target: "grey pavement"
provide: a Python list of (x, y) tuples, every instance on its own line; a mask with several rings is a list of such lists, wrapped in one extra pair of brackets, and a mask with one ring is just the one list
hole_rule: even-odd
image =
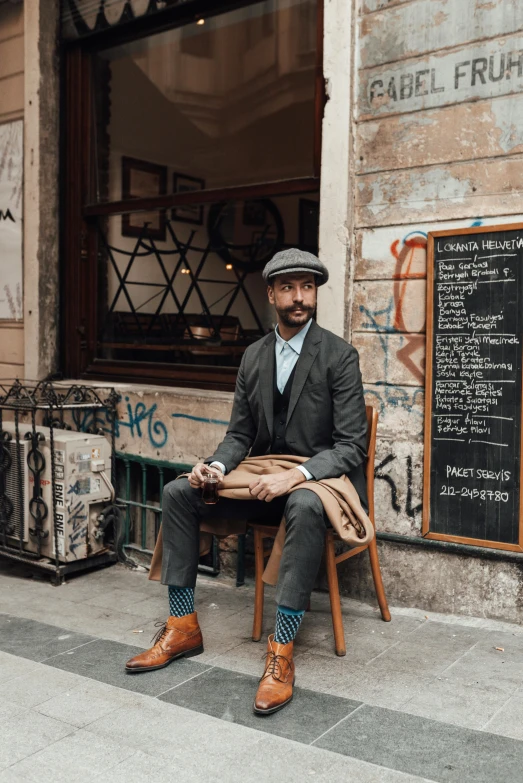
[[(467, 783), (522, 783), (523, 774), (523, 628), (484, 619), (438, 615), (420, 610), (392, 609), (392, 623), (383, 623), (376, 608), (348, 599), (343, 601), (347, 656), (335, 656), (328, 596), (315, 592), (295, 646), (297, 685), (293, 702), (282, 712), (262, 718), (252, 713), (252, 702), (262, 668), (265, 643), (252, 643), (253, 586), (238, 588), (228, 579), (199, 578), (195, 600), (204, 636), (205, 653), (153, 673), (130, 676), (123, 669), (126, 658), (147, 646), (167, 611), (165, 588), (149, 581), (144, 570), (131, 571), (120, 565), (72, 578), (59, 588), (19, 566), (0, 560), (0, 783), (27, 781), (170, 781), (270, 781), (276, 776), (284, 780), (353, 781), (357, 783), (412, 783), (422, 780)], [(264, 633), (272, 632), (275, 610), (272, 589), (266, 589)]]

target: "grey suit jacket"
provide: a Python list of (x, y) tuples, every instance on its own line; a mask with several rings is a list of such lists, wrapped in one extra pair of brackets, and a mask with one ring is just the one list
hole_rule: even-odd
[[(287, 416), (285, 439), (293, 454), (311, 458), (303, 464), (316, 480), (348, 475), (356, 489), (364, 507), (368, 511), (364, 468), (366, 453), (367, 425), (362, 383), (357, 350), (347, 342), (313, 322), (307, 334), (296, 367)], [(246, 349), (239, 369), (230, 423), (224, 439), (207, 463), (217, 460), (224, 464), (229, 473), (248, 455), (255, 456), (270, 454), (273, 426), (273, 404), (275, 363), (275, 335), (273, 331)]]

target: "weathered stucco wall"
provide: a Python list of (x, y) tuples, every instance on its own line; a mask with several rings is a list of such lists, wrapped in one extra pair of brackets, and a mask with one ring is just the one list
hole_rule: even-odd
[[(24, 18), (22, 6), (1, 5), (0, 10), (0, 124), (23, 119), (24, 113)], [(1, 320), (0, 325), (0, 379), (5, 379), (24, 376), (24, 345), (23, 322), (14, 320)], [(0, 211), (6, 207), (0, 204)], [(4, 281), (0, 280), (2, 291)]]
[[(415, 537), (421, 534), (425, 352), (426, 232), (460, 226), (522, 221), (523, 113), (523, 5), (514, 0), (358, 0), (355, 101), (352, 130), (354, 142), (355, 191), (353, 249), (355, 267), (352, 304), (352, 342), (359, 348), (367, 401), (380, 411), (376, 472), (377, 523), (380, 530)], [(381, 546), (385, 580), (391, 600), (452, 611), (522, 619), (521, 572), (517, 566), (483, 561), (388, 545)], [(366, 568), (355, 564), (344, 572), (345, 586), (369, 597), (372, 593)], [(485, 586), (486, 573), (494, 582), (504, 578), (508, 587), (487, 600)]]
[(58, 26), (59, 4), (45, 0), (27, 0), (24, 5), (25, 49), (24, 199), (24, 311), (25, 333), (25, 378), (39, 379), (58, 369), (59, 315), (58, 309), (59, 297), (59, 132), (60, 122), (58, 54)]

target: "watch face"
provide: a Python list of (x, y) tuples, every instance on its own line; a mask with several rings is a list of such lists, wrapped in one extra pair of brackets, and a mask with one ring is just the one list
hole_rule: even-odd
[(282, 218), (275, 204), (269, 198), (242, 202), (221, 202), (210, 207), (208, 218), (208, 232), (213, 250), (226, 262), (236, 267), (249, 271), (258, 271), (282, 248), (284, 240), (284, 228)]

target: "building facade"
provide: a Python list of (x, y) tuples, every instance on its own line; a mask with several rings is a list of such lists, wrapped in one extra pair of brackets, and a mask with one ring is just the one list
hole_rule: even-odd
[[(331, 0), (272, 0), (238, 3), (63, 0), (63, 4), (26, 0), (0, 5), (0, 194), (9, 193), (12, 221), (1, 204), (0, 242), (9, 243), (9, 265), (2, 263), (0, 354), (1, 376), (38, 379), (59, 370), (68, 379), (114, 385), (122, 393), (117, 449), (129, 456), (131, 481), (137, 457), (162, 465), (193, 462), (209, 454), (226, 433), (236, 370), (244, 347), (272, 327), (259, 270), (275, 248), (296, 245), (318, 252), (330, 271), (330, 282), (319, 291), (318, 323), (350, 340), (358, 348), (367, 399), (380, 413), (376, 467), (376, 515), (385, 588), (392, 603), (521, 621), (523, 614), (522, 553), (433, 541), (422, 537), (427, 233), (434, 230), (522, 222), (523, 8), (510, 0)], [(369, 600), (374, 594), (367, 561), (360, 555), (339, 572), (346, 594)], [(151, 548), (153, 535), (144, 516), (134, 524), (141, 549)]]

